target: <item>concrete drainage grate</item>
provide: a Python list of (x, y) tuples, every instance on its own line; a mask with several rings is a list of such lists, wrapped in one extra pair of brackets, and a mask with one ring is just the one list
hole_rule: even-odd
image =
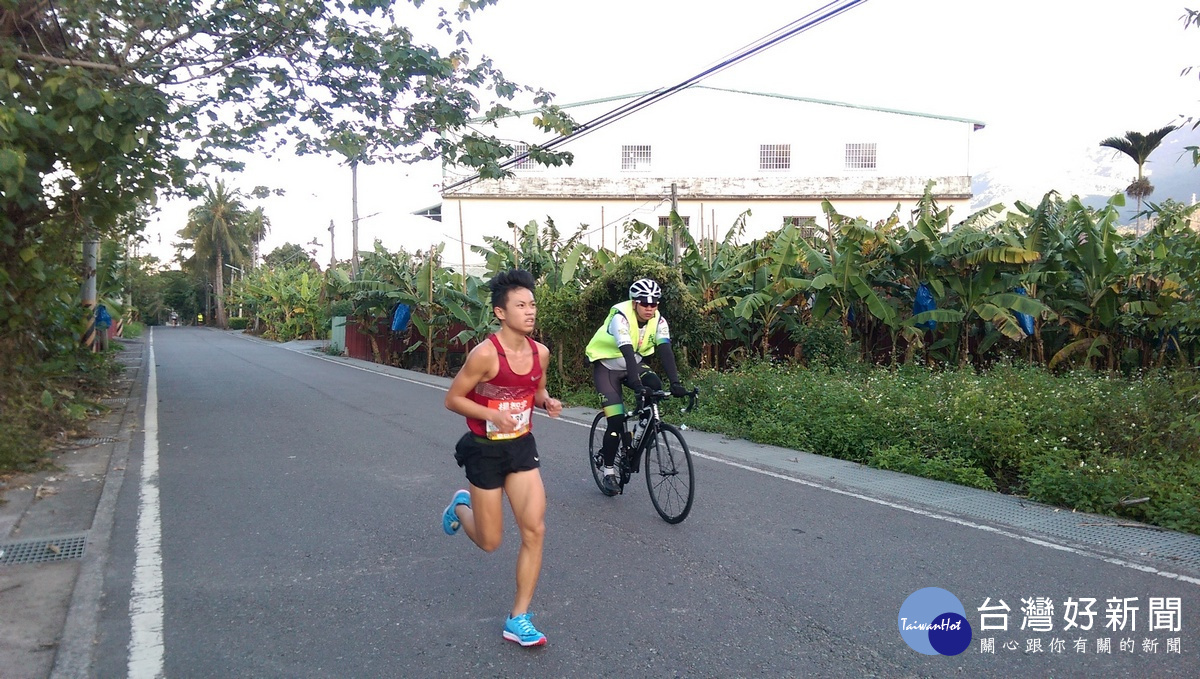
[(71, 442), (73, 446), (79, 448), (88, 447), (106, 443), (112, 443), (117, 441), (117, 438), (105, 436), (99, 437), (77, 439)]
[(54, 538), (4, 543), (0, 543), (0, 565), (15, 565), (48, 562), (79, 558), (83, 556), (86, 543), (86, 535), (76, 535)]
[(1166, 534), (1159, 542), (1149, 545), (1144, 552), (1139, 552), (1140, 555), (1152, 557), (1169, 563), (1186, 565), (1194, 570), (1200, 571), (1200, 536), (1171, 534)]

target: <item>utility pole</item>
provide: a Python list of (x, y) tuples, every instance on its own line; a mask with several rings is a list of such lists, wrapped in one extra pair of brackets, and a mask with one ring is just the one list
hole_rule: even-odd
[(330, 233), (331, 247), (331, 251), (330, 270), (332, 270), (336, 264), (336, 260), (334, 244), (334, 222), (331, 218), (328, 229)]
[(680, 257), (680, 237), (678, 231), (677, 219), (681, 222), (682, 218), (678, 216), (678, 199), (677, 184), (673, 182), (671, 185), (671, 217), (669, 220), (671, 231), (673, 265), (678, 265)]
[(351, 268), (351, 278), (356, 279), (359, 271), (358, 250), (358, 219), (357, 184), (357, 174), (358, 160), (351, 161), (352, 177), (352, 245)]
[(461, 198), (457, 201), (459, 226), (460, 234), (460, 247), (462, 268), (461, 273), (462, 286), (464, 295), (467, 291), (467, 281), (465, 251), (465, 240), (463, 218)]
[(97, 346), (96, 337), (96, 329), (95, 308), (97, 300), (97, 282), (96, 278), (98, 258), (99, 242), (93, 230), (89, 219), (87, 240), (83, 242), (83, 255), (84, 259), (83, 284), (81, 292), (81, 304), (87, 314), (84, 333), (81, 338), (81, 345), (95, 352)]

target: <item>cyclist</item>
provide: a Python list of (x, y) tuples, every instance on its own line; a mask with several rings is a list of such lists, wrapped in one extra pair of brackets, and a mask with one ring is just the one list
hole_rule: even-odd
[(614, 492), (619, 490), (614, 461), (620, 440), (625, 412), (622, 395), (622, 383), (640, 394), (647, 389), (662, 389), (661, 380), (641, 361), (652, 353), (656, 353), (670, 382), (672, 396), (682, 397), (688, 394), (679, 378), (670, 338), (668, 321), (657, 312), (662, 293), (659, 283), (649, 278), (642, 278), (633, 282), (629, 289), (629, 300), (612, 305), (605, 321), (595, 333), (585, 350), (588, 360), (592, 362), (594, 384), (601, 397), (607, 424), (601, 452), (603, 460), (602, 477), (605, 488)]

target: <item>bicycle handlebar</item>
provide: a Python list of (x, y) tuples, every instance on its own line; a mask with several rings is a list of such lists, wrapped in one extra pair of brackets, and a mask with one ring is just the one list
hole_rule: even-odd
[[(658, 403), (671, 397), (671, 393), (661, 390), (647, 390), (641, 394), (639, 398), (640, 402), (639, 409), (653, 403)], [(680, 410), (683, 413), (687, 413), (694, 409), (695, 403), (699, 393), (698, 387), (694, 387), (692, 390), (679, 398), (688, 398), (688, 405)]]
[(698, 387), (694, 387), (688, 394), (688, 404), (685, 408), (681, 409), (681, 413), (687, 413), (694, 409), (699, 392)]

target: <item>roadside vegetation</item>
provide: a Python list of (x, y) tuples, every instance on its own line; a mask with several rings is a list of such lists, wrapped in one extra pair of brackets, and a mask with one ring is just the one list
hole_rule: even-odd
[(102, 401), (109, 394), (113, 379), (123, 369), (113, 357), (118, 348), (100, 354), (78, 350), (25, 370), (0, 376), (0, 453), (0, 477), (15, 472), (34, 470), (51, 463), (50, 455), (55, 448), (86, 434), (89, 419), (108, 410)]
[[(98, 299), (133, 332), (170, 321), (243, 329), (273, 339), (326, 338), (333, 316), (348, 316), (364, 328), (379, 361), (447, 376), (494, 327), (485, 281), (493, 271), (527, 268), (539, 282), (539, 338), (552, 349), (551, 389), (576, 403), (594, 403), (582, 349), (612, 303), (624, 299), (631, 279), (650, 275), (665, 287), (663, 304), (683, 370), (704, 388), (703, 406), (689, 420), (696, 426), (882, 467), (1198, 533), (1200, 395), (1197, 388), (1200, 335), (1200, 241), (1194, 206), (1154, 201), (1141, 163), (1173, 128), (1102, 141), (1137, 163), (1138, 176), (1125, 192), (1138, 206), (1135, 232), (1120, 228), (1121, 194), (1099, 210), (1052, 191), (1035, 204), (996, 205), (964, 217), (938, 206), (932, 183), (914, 210), (874, 222), (841, 212), (829, 202), (812, 222), (782, 224), (759, 239), (745, 238), (748, 214), (698, 235), (674, 211), (663, 226), (626, 222), (618, 249), (588, 246), (586, 226), (565, 234), (549, 219), (518, 226), (471, 249), (489, 273), (471, 276), (439, 246), (418, 253), (374, 248), (322, 270), (304, 246), (287, 244), (261, 258), (258, 248), (273, 224), (254, 203), (270, 190), (234, 188), (238, 153), (287, 151), (336, 155), (352, 173), (358, 164), (436, 158), (495, 179), (515, 146), (478, 131), (520, 96), (542, 109), (533, 119), (542, 132), (567, 133), (573, 124), (544, 93), (510, 83), (487, 59), (471, 60), (463, 49), (418, 45), (401, 25), (379, 28), (399, 11), (388, 3), (344, 4), (305, 0), (287, 5), (220, 3), (214, 8), (109, 7), (103, 3), (0, 7), (0, 431), (0, 471), (36, 466), (52, 444), (84, 426), (116, 364), (77, 347), (89, 312), (80, 307), (81, 241), (99, 239)], [(156, 197), (174, 194), (198, 201), (179, 228), (178, 271), (139, 253)], [(461, 24), (489, 1), (465, 3), (438, 19), (457, 45), (470, 44)], [(402, 351), (389, 351), (390, 319), (401, 304), (410, 313)], [(547, 166), (571, 162), (570, 155), (532, 146), (532, 159)], [(493, 106), (475, 98), (489, 88)]]
[(681, 418), (691, 426), (786, 448), (811, 451), (876, 467), (988, 490), (996, 490), (1079, 511), (1106, 514), (1200, 534), (1200, 413), (1195, 405), (1200, 379), (1195, 371), (1157, 371), (1128, 377), (1078, 369), (1058, 375), (1034, 366), (1003, 364), (986, 371), (909, 365), (892, 368), (804, 366), (752, 360), (733, 371), (700, 373), (696, 380), (704, 395), (703, 407)]

